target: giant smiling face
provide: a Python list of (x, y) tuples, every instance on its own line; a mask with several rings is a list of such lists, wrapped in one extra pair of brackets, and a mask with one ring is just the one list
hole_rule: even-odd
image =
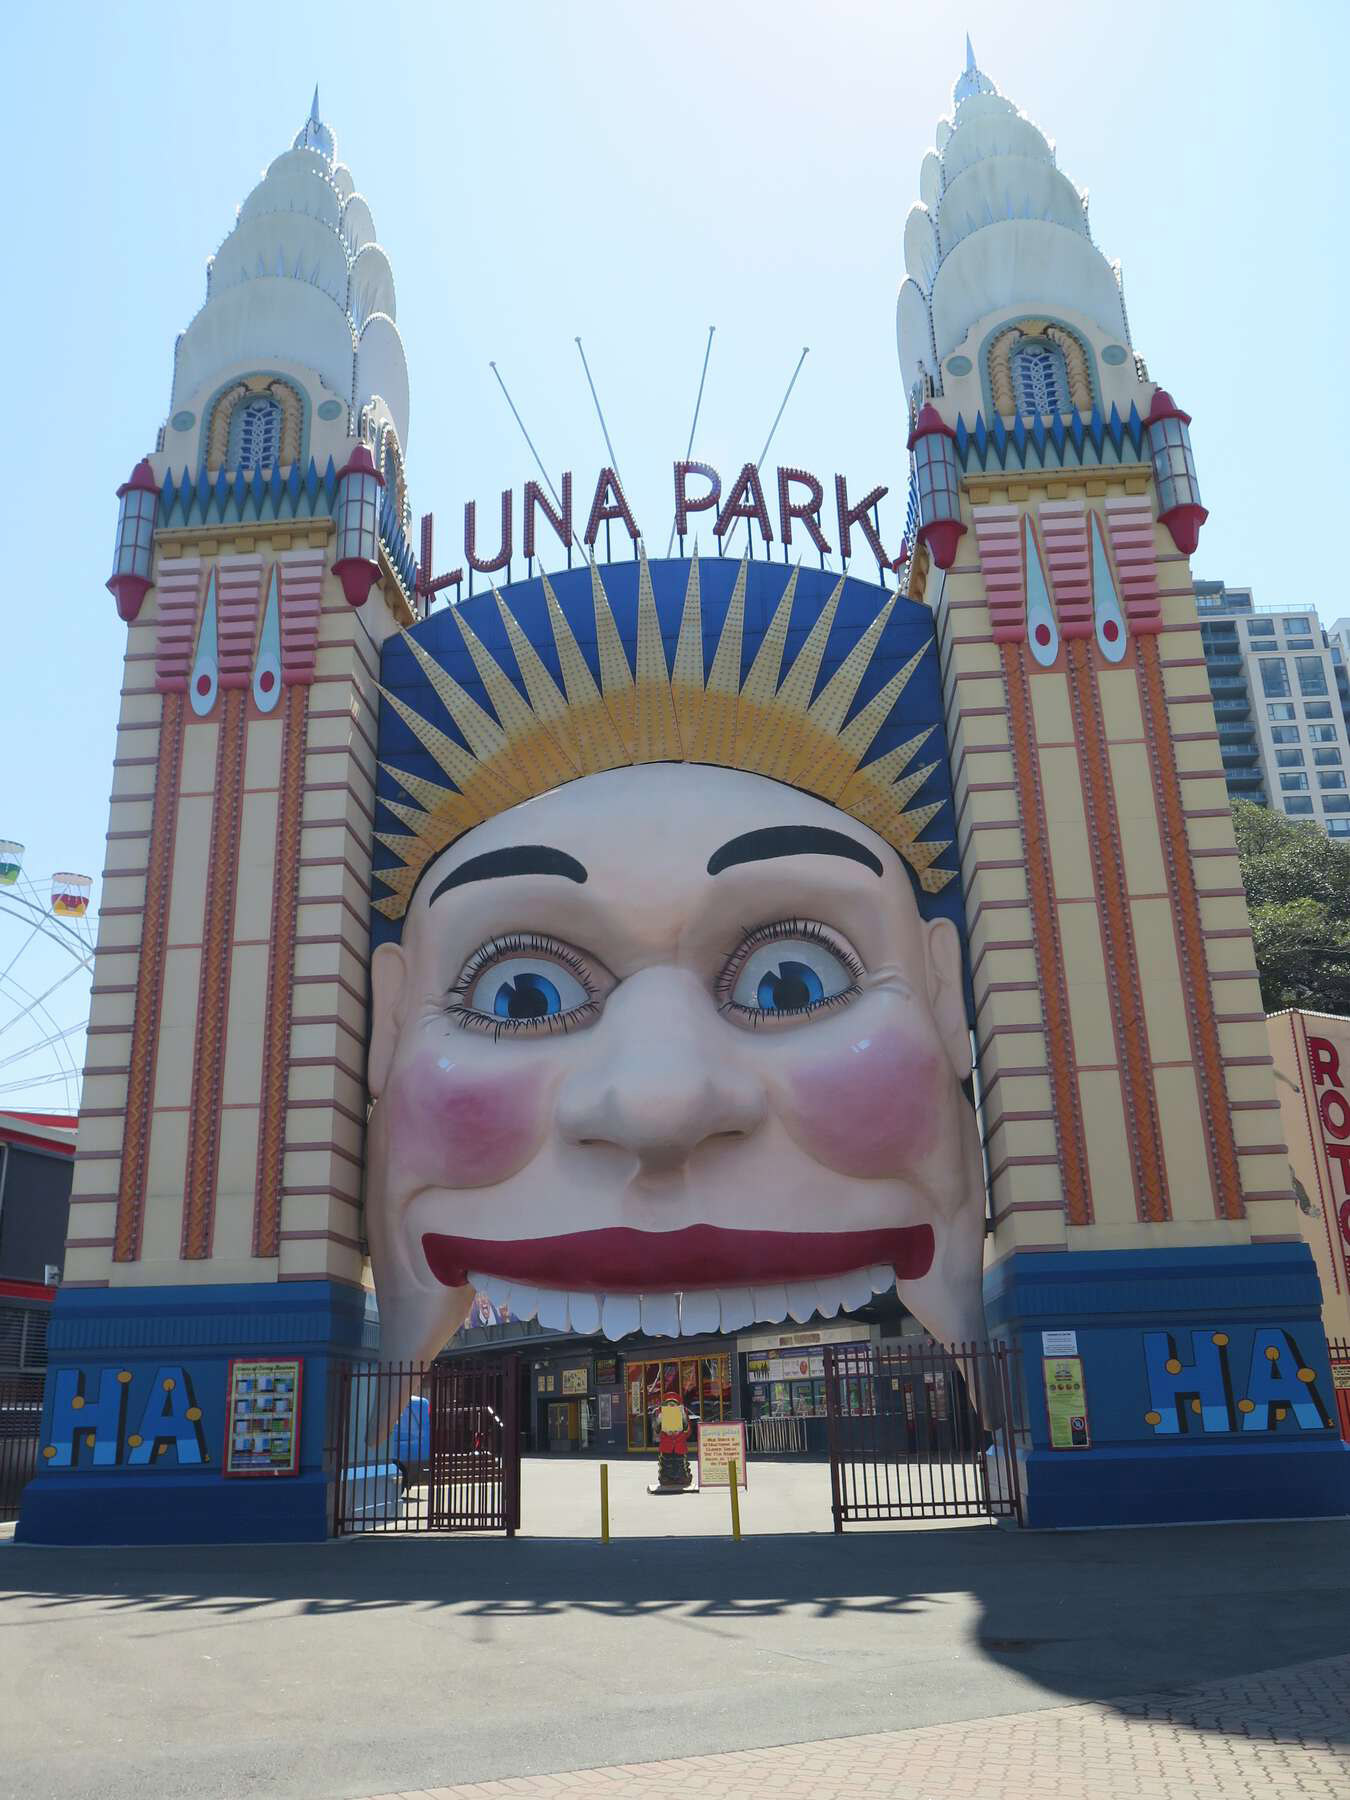
[(826, 803), (762, 777), (716, 767), (654, 763), (590, 775), (498, 815), (464, 835), (427, 868), (410, 903), (401, 941), (374, 954), (366, 1213), (387, 1359), (431, 1357), (466, 1318), (476, 1288), (523, 1319), (616, 1337), (633, 1330), (685, 1335), (852, 1309), (891, 1286), (937, 1338), (980, 1339), (983, 1184), (974, 1115), (960, 1085), (971, 1071), (958, 934), (950, 922), (921, 920), (908, 874), (884, 840)]

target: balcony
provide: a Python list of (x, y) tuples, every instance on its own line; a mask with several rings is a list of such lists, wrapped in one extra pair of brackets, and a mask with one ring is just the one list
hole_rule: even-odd
[(1214, 709), (1218, 720), (1250, 717), (1250, 703), (1247, 697), (1230, 699), (1215, 696)]
[(1256, 764), (1259, 760), (1259, 752), (1255, 746), (1246, 746), (1221, 744), (1221, 754), (1223, 765), (1226, 771), (1233, 767)]
[(1242, 676), (1242, 658), (1235, 654), (1207, 654), (1205, 660), (1211, 679), (1224, 676)]

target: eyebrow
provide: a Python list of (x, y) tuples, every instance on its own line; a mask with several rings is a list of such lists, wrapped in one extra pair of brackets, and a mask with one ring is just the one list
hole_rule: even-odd
[(870, 850), (847, 834), (816, 826), (785, 825), (760, 829), (743, 834), (722, 845), (707, 862), (707, 872), (711, 877), (734, 865), (781, 857), (808, 854), (832, 855), (854, 861), (869, 869), (880, 878), (883, 874), (883, 864)]
[(587, 869), (573, 857), (555, 848), (538, 845), (521, 845), (488, 852), (466, 860), (453, 870), (437, 885), (428, 902), (428, 908), (446, 891), (474, 882), (511, 876), (536, 875), (556, 875), (583, 885), (588, 879)]

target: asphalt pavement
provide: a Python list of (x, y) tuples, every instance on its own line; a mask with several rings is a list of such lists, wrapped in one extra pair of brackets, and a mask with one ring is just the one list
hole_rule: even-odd
[[(1350, 1521), (1028, 1535), (987, 1525), (834, 1535), (820, 1530), (715, 1537), (625, 1535), (606, 1545), (584, 1537), (350, 1539), (312, 1547), (62, 1550), (0, 1544), (0, 1794), (8, 1800), (239, 1800), (329, 1800), (951, 1723), (1188, 1688), (1350, 1652)], [(530, 1464), (540, 1529), (546, 1475)], [(705, 1507), (714, 1496), (650, 1505)]]

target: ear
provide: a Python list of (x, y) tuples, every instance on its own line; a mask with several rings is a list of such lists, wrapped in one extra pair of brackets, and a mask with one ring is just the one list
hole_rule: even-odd
[(392, 1065), (402, 1020), (403, 1002), (407, 965), (405, 956), (399, 945), (388, 941), (376, 948), (371, 961), (371, 1027), (367, 1073), (368, 1087), (373, 1098), (378, 1098), (386, 1085)]
[(961, 941), (956, 927), (949, 919), (938, 919), (926, 925), (926, 967), (929, 1004), (948, 1058), (960, 1081), (966, 1080), (971, 1075), (972, 1059), (964, 990)]

